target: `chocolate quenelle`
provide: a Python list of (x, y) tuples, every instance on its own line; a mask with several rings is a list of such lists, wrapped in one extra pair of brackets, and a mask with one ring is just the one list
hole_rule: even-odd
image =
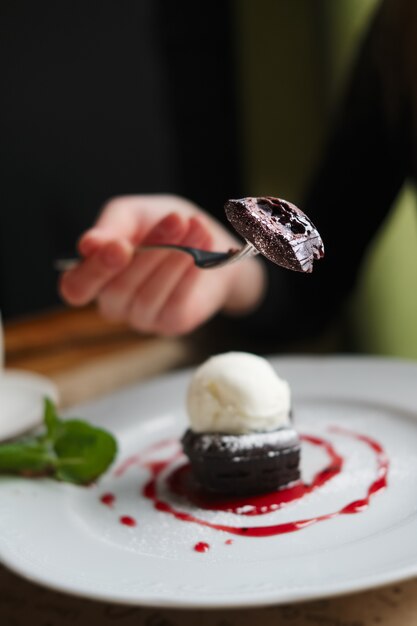
[(228, 200), (225, 205), (225, 210), (227, 218), (238, 233), (268, 259), (281, 266), (292, 270), (307, 273), (312, 272), (314, 260), (324, 257), (324, 246), (319, 233), (309, 218), (296, 206), (282, 199), (267, 196), (265, 197), (252, 197)]

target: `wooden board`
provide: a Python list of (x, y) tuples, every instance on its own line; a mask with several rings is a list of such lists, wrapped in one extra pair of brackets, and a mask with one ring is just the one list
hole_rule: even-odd
[(6, 367), (33, 371), (50, 377), (58, 386), (61, 396), (61, 406), (67, 406), (87, 400), (186, 363), (189, 359), (190, 351), (185, 341), (139, 335), (122, 324), (112, 324), (104, 321), (93, 308), (76, 310), (60, 310), (33, 318), (10, 323), (5, 325), (5, 339)]

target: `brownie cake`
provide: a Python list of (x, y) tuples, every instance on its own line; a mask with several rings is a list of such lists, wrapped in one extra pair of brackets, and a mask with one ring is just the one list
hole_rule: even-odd
[(209, 491), (227, 495), (250, 495), (269, 492), (282, 488), (300, 479), (299, 463), (300, 459), (300, 441), (294, 428), (287, 427), (272, 432), (241, 435), (222, 435), (215, 433), (196, 433), (188, 428), (182, 440), (184, 451), (190, 461), (194, 475), (200, 484)]
[(290, 394), (288, 384), (277, 376), (272, 367), (266, 360), (252, 354), (233, 352), (214, 356), (198, 368), (191, 382), (188, 393), (188, 409), (191, 425), (182, 438), (183, 449), (190, 462), (194, 476), (203, 488), (210, 492), (241, 496), (268, 492), (282, 488), (299, 479), (300, 441), (292, 422), (290, 407)]
[(287, 201), (268, 196), (266, 197), (250, 197), (234, 200), (228, 200), (225, 205), (226, 216), (237, 232), (267, 258), (273, 262), (288, 269), (307, 273), (312, 271), (314, 260), (324, 257), (324, 246), (318, 231), (310, 220), (299, 208)]

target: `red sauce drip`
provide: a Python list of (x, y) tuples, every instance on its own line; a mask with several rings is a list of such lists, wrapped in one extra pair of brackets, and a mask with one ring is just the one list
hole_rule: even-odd
[[(365, 510), (369, 505), (371, 497), (377, 493), (383, 490), (387, 487), (387, 478), (389, 466), (389, 461), (382, 446), (375, 440), (367, 436), (355, 433), (356, 438), (369, 446), (373, 451), (377, 458), (377, 477), (369, 487), (366, 495), (364, 498), (351, 502), (339, 511), (340, 514), (354, 514)], [(337, 433), (342, 434), (353, 435), (350, 431), (337, 427), (333, 427), (330, 431)]]
[(162, 440), (155, 443), (148, 447), (145, 454), (141, 453), (127, 458), (115, 471), (114, 475), (118, 477), (122, 476), (125, 472), (133, 466), (144, 465), (146, 464), (146, 457), (150, 456), (154, 453), (165, 448), (170, 446), (174, 446), (178, 447), (178, 441), (169, 439), (171, 440)]
[(232, 539), (229, 539), (225, 541), (225, 545), (232, 545), (233, 541)]
[(197, 542), (199, 543), (195, 544), (194, 549), (196, 552), (203, 553), (207, 552), (210, 548), (209, 544), (208, 544), (204, 542)]
[(107, 506), (112, 507), (116, 499), (115, 495), (112, 493), (104, 493), (100, 498), (101, 503)]
[[(359, 513), (368, 507), (372, 496), (386, 488), (389, 463), (382, 446), (370, 437), (339, 428), (331, 431), (359, 440), (369, 447), (375, 453), (377, 464), (377, 477), (367, 489), (365, 497), (348, 504), (341, 509), (324, 515), (278, 524), (252, 527), (234, 526), (213, 523), (179, 510), (168, 502), (159, 498), (157, 490), (157, 480), (160, 474), (170, 466), (174, 459), (178, 458), (178, 453), (166, 460), (145, 464), (151, 474), (151, 478), (144, 486), (143, 495), (153, 501), (155, 509), (169, 514), (181, 521), (192, 523), (237, 535), (249, 537), (264, 537), (278, 535), (296, 531), (319, 522), (331, 519), (339, 515)], [(272, 511), (298, 499), (320, 487), (341, 472), (343, 465), (343, 459), (330, 442), (320, 438), (304, 435), (302, 439), (313, 445), (323, 447), (329, 458), (329, 464), (315, 475), (311, 483), (307, 484), (301, 482), (291, 487), (275, 492), (258, 496), (242, 498), (217, 498), (203, 493), (191, 478), (190, 467), (186, 464), (173, 471), (167, 480), (168, 487), (176, 494), (185, 497), (198, 507), (213, 510), (229, 511), (246, 515), (261, 515)]]
[(133, 517), (129, 516), (125, 515), (127, 516), (121, 516), (119, 519), (120, 523), (127, 526), (131, 527), (135, 527), (137, 524), (136, 520)]

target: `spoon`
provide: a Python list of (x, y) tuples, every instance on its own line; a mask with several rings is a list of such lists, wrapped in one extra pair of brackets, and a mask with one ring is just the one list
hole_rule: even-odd
[[(170, 249), (186, 253), (192, 256), (195, 265), (202, 269), (212, 269), (228, 265), (249, 257), (257, 255), (258, 251), (252, 244), (247, 242), (241, 249), (231, 249), (226, 252), (215, 252), (203, 250), (191, 247), (172, 244), (146, 245), (138, 247), (136, 251), (156, 249)], [(59, 259), (54, 262), (55, 269), (59, 271), (66, 271), (73, 268), (79, 263), (80, 259), (72, 258), (70, 259)]]

